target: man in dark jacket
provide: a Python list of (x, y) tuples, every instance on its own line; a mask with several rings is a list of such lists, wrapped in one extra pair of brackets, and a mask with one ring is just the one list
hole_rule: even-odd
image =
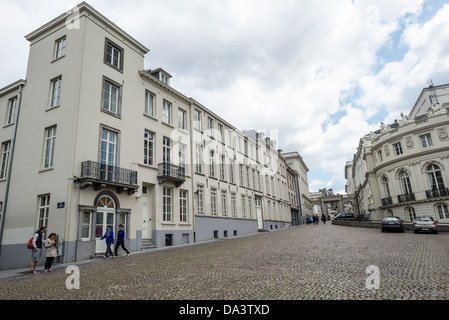
[(129, 256), (129, 252), (125, 247), (124, 243), (125, 239), (125, 233), (123, 229), (123, 225), (120, 224), (119, 226), (119, 230), (117, 236), (117, 242), (115, 246), (115, 258), (117, 257), (117, 253), (119, 246), (123, 246), (122, 247), (125, 251), (127, 254), (127, 256)]
[(107, 247), (105, 255), (102, 257), (106, 258), (110, 255), (112, 258), (113, 254), (113, 253), (111, 249), (111, 246), (114, 242), (114, 238), (113, 233), (112, 226), (107, 226), (107, 230), (103, 236), (100, 240), (106, 239), (106, 243)]
[(43, 226), (38, 230), (36, 231), (32, 242), (33, 244), (33, 249), (31, 249), (32, 253), (31, 262), (31, 273), (33, 274), (37, 274), (36, 270), (35, 269), (37, 264), (41, 257), (42, 253), (43, 234), (45, 233), (46, 229), (47, 228)]

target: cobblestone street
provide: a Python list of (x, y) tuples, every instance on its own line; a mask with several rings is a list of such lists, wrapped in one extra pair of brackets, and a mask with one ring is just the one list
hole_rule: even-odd
[[(0, 299), (33, 299), (94, 300), (118, 300), (122, 299), (153, 300), (157, 299), (172, 300), (229, 300), (367, 300), (380, 299), (393, 300), (397, 299), (414, 300), (449, 300), (449, 233), (429, 234), (415, 234), (409, 231), (402, 233), (381, 233), (379, 229), (366, 229), (333, 225), (329, 222), (321, 225), (307, 225), (250, 236), (134, 254), (87, 264), (78, 265), (80, 272), (80, 289), (66, 289), (66, 280), (69, 276), (63, 268), (56, 268), (53, 273), (28, 274), (18, 277), (0, 280)], [(365, 268), (373, 265), (379, 268), (379, 289), (367, 289), (366, 282), (370, 275)]]

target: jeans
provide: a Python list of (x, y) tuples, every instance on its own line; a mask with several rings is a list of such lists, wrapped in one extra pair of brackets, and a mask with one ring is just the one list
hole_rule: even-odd
[(111, 249), (111, 247), (112, 243), (107, 243), (107, 247), (106, 251), (105, 256), (113, 255), (113, 253)]

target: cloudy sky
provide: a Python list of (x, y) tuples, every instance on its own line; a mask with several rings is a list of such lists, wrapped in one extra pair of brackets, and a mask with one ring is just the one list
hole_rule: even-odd
[[(311, 192), (325, 187), (344, 194), (344, 169), (346, 161), (352, 160), (360, 138), (371, 131), (379, 128), (381, 121), (391, 122), (398, 118), (401, 112), (408, 114), (422, 89), (428, 86), (429, 78), (436, 85), (449, 83), (449, 1), (429, 0), (216, 0), (89, 0), (88, 3), (151, 50), (145, 59), (145, 68), (150, 69), (161, 67), (172, 75), (171, 85), (180, 92), (195, 99), (240, 129), (264, 130), (276, 138), (280, 149), (299, 152), (309, 168), (308, 177)], [(81, 1), (29, 0), (0, 0), (0, 38), (3, 44), (0, 49), (0, 88), (25, 77), (28, 54), (28, 44), (24, 36), (59, 15), (71, 9)]]

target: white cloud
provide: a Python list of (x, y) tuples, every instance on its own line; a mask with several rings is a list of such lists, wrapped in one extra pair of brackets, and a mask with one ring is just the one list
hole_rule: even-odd
[[(401, 112), (408, 112), (428, 79), (433, 78), (435, 84), (447, 82), (449, 43), (449, 9), (447, 5), (426, 23), (418, 23), (417, 16), (423, 11), (424, 0), (371, 1), (367, 0), (316, 0), (312, 1), (284, 0), (238, 0), (216, 1), (207, 0), (145, 1), (141, 0), (119, 1), (91, 0), (91, 5), (151, 50), (145, 60), (145, 68), (162, 67), (174, 76), (171, 83), (178, 90), (195, 99), (241, 129), (252, 128), (279, 129), (279, 147), (286, 151), (297, 150), (314, 173), (321, 171), (322, 175), (309, 177), (312, 187), (320, 188), (316, 181), (324, 182), (322, 187), (332, 187), (336, 190), (344, 190), (344, 166), (356, 150), (359, 138), (374, 129), (372, 118), (382, 109), (390, 122)], [(26, 0), (20, 2), (1, 0), (0, 37), (11, 45), (0, 50), (1, 87), (24, 76), (28, 49), (23, 36), (68, 9), (67, 4), (49, 0), (37, 2)], [(384, 47), (394, 50), (392, 33), (404, 29), (399, 46), (408, 50), (404, 57), (395, 61), (385, 62), (381, 55)]]

